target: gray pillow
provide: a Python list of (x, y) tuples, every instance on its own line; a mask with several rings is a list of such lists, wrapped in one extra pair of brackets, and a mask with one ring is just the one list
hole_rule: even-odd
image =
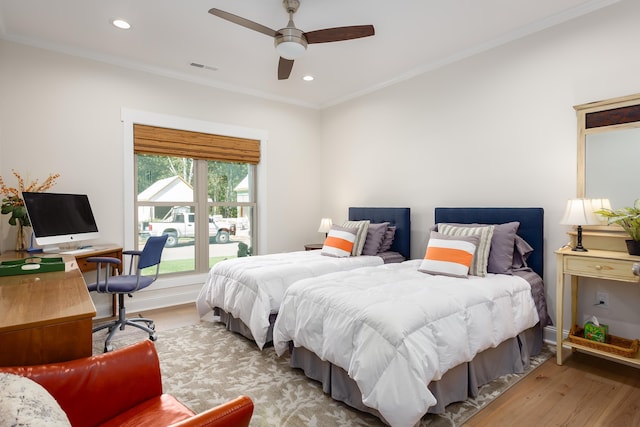
[(385, 222), (381, 223), (372, 223), (368, 225), (366, 239), (362, 251), (362, 255), (372, 255), (374, 256), (378, 254), (383, 239), (388, 226), (390, 222)]
[(511, 274), (511, 270), (514, 256), (514, 245), (516, 237), (516, 233), (520, 224), (519, 222), (511, 222), (503, 224), (495, 225), (489, 257), (487, 271), (491, 273), (502, 274)]
[(395, 235), (396, 230), (396, 226), (392, 225), (388, 226), (383, 238), (381, 245), (379, 249), (379, 253), (385, 252), (390, 250), (389, 249), (391, 248)]
[(512, 267), (514, 269), (518, 269), (528, 267), (526, 261), (529, 256), (534, 250), (522, 237), (516, 235), (514, 246), (514, 251)]

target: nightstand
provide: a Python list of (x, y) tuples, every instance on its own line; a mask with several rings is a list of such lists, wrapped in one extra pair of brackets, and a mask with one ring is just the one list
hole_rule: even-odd
[(557, 365), (563, 365), (563, 345), (595, 355), (622, 362), (634, 366), (640, 367), (640, 354), (636, 354), (634, 358), (629, 358), (592, 348), (572, 342), (567, 339), (563, 340), (563, 318), (565, 305), (564, 296), (565, 274), (570, 276), (571, 295), (568, 307), (571, 313), (571, 327), (577, 323), (578, 288), (580, 277), (586, 277), (625, 282), (629, 284), (636, 284), (640, 282), (640, 277), (636, 275), (637, 265), (640, 261), (640, 257), (629, 255), (624, 252), (591, 249), (587, 252), (579, 252), (573, 251), (568, 247), (555, 251), (557, 263), (556, 294), (556, 315)]
[(314, 250), (318, 250), (322, 249), (323, 245), (323, 243), (312, 243), (310, 244), (305, 244), (304, 247), (306, 251)]

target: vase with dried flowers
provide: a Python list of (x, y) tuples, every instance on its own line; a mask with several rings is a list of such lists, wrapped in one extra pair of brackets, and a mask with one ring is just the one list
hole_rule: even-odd
[(43, 192), (51, 188), (60, 176), (59, 174), (50, 174), (48, 178), (40, 184), (37, 179), (26, 186), (24, 180), (18, 172), (12, 170), (13, 175), (15, 176), (18, 182), (18, 187), (7, 187), (0, 175), (0, 194), (2, 194), (1, 214), (11, 214), (9, 220), (9, 224), (17, 227), (16, 247), (16, 251), (24, 251), (27, 247), (24, 227), (31, 226), (22, 197), (22, 192)]

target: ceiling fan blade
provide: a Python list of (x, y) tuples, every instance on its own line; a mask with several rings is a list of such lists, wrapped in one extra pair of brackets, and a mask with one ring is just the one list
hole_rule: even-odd
[(309, 44), (313, 44), (331, 42), (355, 39), (364, 37), (373, 36), (375, 32), (373, 25), (363, 25), (357, 26), (338, 27), (319, 30), (304, 33), (306, 39)]
[(278, 66), (278, 79), (281, 80), (285, 80), (289, 78), (294, 62), (294, 60), (291, 60), (281, 57), (280, 58)]
[(265, 34), (269, 36), (274, 37), (279, 33), (272, 29), (252, 21), (227, 12), (220, 10), (221, 9), (211, 8), (208, 12), (213, 15), (229, 21), (233, 23), (237, 24), (249, 29)]

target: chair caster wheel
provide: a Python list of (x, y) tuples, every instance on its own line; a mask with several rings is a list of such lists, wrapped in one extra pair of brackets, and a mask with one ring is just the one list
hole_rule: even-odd
[(114, 348), (111, 344), (104, 346), (104, 353), (110, 352), (114, 350)]
[(155, 333), (149, 336), (149, 340), (150, 340), (154, 342), (157, 340), (157, 334)]

